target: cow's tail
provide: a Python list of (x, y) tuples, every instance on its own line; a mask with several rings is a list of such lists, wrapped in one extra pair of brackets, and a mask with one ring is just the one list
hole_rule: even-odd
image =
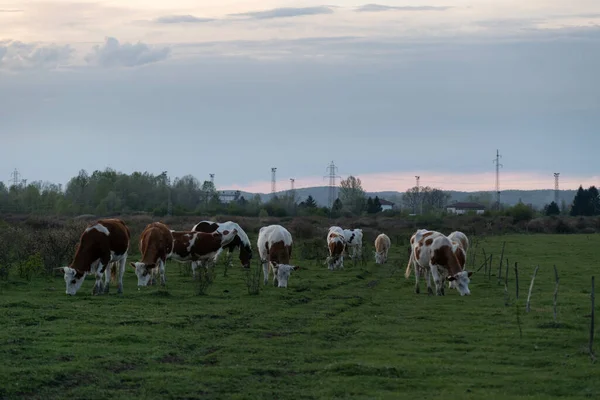
[(411, 274), (411, 268), (414, 261), (414, 254), (412, 250), (411, 252), (408, 263), (405, 273), (405, 278), (409, 278)]

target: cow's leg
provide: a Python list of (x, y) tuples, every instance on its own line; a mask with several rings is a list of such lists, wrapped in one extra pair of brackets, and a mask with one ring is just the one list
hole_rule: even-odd
[(437, 266), (433, 265), (431, 265), (431, 272), (433, 276), (436, 288), (436, 295), (441, 296), (439, 295), (444, 295), (443, 287), (443, 283)]
[(118, 281), (117, 294), (123, 294), (123, 277), (125, 272), (126, 266), (127, 257), (127, 253), (125, 253), (119, 262), (117, 274), (118, 274)]
[(232, 257), (233, 255), (233, 248), (230, 248), (227, 254), (227, 258), (226, 260), (229, 267), (233, 267)]
[(261, 260), (263, 269), (264, 283), (264, 285), (267, 285), (268, 283), (269, 269), (269, 262), (267, 261)]
[(102, 294), (103, 289), (102, 278), (104, 274), (104, 269), (108, 267), (108, 263), (102, 263), (102, 261), (99, 261), (96, 268), (95, 275), (95, 282), (92, 293), (94, 295), (98, 295)]
[(431, 286), (431, 277), (432, 273), (426, 269), (424, 270), (427, 283), (428, 296), (429, 295), (433, 295), (433, 290)]
[(165, 286), (166, 284), (165, 263), (161, 258), (158, 262), (158, 267), (160, 274), (161, 282), (161, 286)]
[(112, 271), (111, 270), (113, 263), (109, 263), (107, 267), (105, 268), (104, 279), (104, 294), (108, 294), (109, 292), (111, 275)]
[(419, 276), (420, 272), (418, 267), (415, 261), (411, 260), (414, 274), (415, 276), (415, 286), (414, 291), (417, 295), (418, 294), (420, 293), (419, 282)]
[(202, 261), (197, 261), (199, 262), (194, 261), (192, 261), (191, 264), (192, 273), (192, 277), (195, 278), (196, 276), (196, 271), (198, 264), (199, 263), (200, 263), (201, 265)]

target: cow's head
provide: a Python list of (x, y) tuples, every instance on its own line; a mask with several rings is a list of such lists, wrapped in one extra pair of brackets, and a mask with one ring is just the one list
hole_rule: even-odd
[(237, 229), (230, 230), (226, 230), (213, 232), (213, 236), (218, 238), (219, 236), (221, 239), (221, 247), (228, 245), (236, 236), (238, 232)]
[(466, 271), (466, 270), (449, 277), (448, 275), (447, 279), (451, 284), (451, 286), (458, 290), (461, 295), (462, 296), (466, 295), (470, 295), (470, 291), (468, 287), (470, 281), (469, 277), (474, 273), (471, 271)]
[(278, 287), (283, 288), (287, 288), (288, 281), (292, 271), (300, 269), (300, 266), (295, 266), (284, 264), (279, 264), (275, 262), (272, 262), (273, 270), (278, 282)]
[(247, 245), (243, 244), (240, 247), (240, 252), (239, 257), (241, 264), (243, 268), (249, 268), (250, 266), (251, 261), (252, 257), (252, 250), (250, 244)]
[(81, 273), (75, 269), (67, 266), (58, 269), (64, 274), (64, 279), (66, 283), (66, 295), (75, 295), (80, 288), (84, 280), (86, 273)]
[(387, 260), (387, 256), (385, 252), (377, 252), (376, 250), (375, 254), (375, 258), (376, 264), (384, 264)]
[(130, 264), (135, 271), (136, 275), (138, 279), (138, 286), (148, 286), (149, 283), (152, 277), (152, 269), (156, 267), (156, 264), (147, 264), (140, 262), (131, 262)]

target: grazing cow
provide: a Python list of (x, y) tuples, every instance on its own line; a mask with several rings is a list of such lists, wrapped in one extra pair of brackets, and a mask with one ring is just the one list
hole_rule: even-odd
[[(82, 234), (72, 263), (68, 266), (60, 268), (66, 283), (66, 294), (73, 295), (79, 290), (87, 274), (95, 274), (96, 279), (92, 294), (108, 293), (111, 279), (111, 272), (113, 268), (116, 275), (116, 263), (119, 263), (117, 293), (123, 293), (123, 278), (129, 246), (130, 236), (130, 231), (121, 219), (101, 219), (87, 226)], [(103, 274), (105, 279), (103, 284), (101, 279)]]
[(292, 271), (298, 270), (301, 267), (289, 265), (292, 249), (292, 237), (288, 230), (280, 225), (271, 225), (260, 228), (257, 243), (259, 253), (263, 266), (264, 284), (267, 285), (269, 274), (273, 270), (273, 285), (283, 288), (287, 287), (289, 277)]
[(218, 251), (233, 240), (237, 233), (237, 229), (229, 230), (219, 229), (211, 233), (188, 231), (177, 231), (171, 230), (174, 240), (173, 249), (169, 258), (181, 263), (191, 262), (192, 272), (193, 277), (195, 277), (195, 272), (199, 261), (206, 261), (214, 258)]
[[(410, 276), (413, 266), (415, 270), (415, 274), (419, 274), (420, 277), (425, 277), (425, 270), (418, 265), (415, 261), (413, 251), (415, 245), (421, 240), (424, 235), (429, 236), (433, 234), (426, 229), (419, 229), (411, 236), (410, 241), (410, 250), (409, 261), (405, 273), (405, 277), (408, 279)], [(418, 285), (415, 290), (418, 294), (419, 287), (418, 289)]]
[(382, 233), (382, 234), (378, 235), (375, 241), (375, 260), (377, 264), (384, 264), (387, 260), (389, 248), (391, 247), (391, 240), (387, 235)]
[(165, 285), (166, 281), (165, 274), (166, 259), (170, 256), (173, 249), (174, 240), (171, 232), (165, 224), (159, 222), (155, 222), (147, 225), (141, 235), (139, 246), (143, 259), (139, 262), (131, 262), (130, 264), (133, 268), (138, 278), (138, 286), (147, 286), (150, 281), (158, 271), (161, 277), (161, 285)]
[(343, 269), (343, 255), (345, 248), (345, 238), (343, 229), (337, 226), (333, 226), (329, 228), (327, 238), (327, 242), (330, 256), (327, 259), (328, 269), (331, 270), (339, 269)]
[[(452, 249), (456, 256), (462, 269), (464, 269), (466, 265), (466, 259), (467, 253), (469, 246), (469, 241), (466, 235), (459, 231), (453, 231), (448, 237), (452, 242)], [(454, 289), (456, 281), (449, 281), (449, 287)]]
[[(445, 295), (444, 288), (442, 281), (445, 276), (448, 281), (456, 281), (455, 287), (462, 296), (471, 294), (468, 286), (472, 272), (468, 271), (462, 269), (456, 256), (452, 249), (452, 242), (445, 236), (439, 232), (431, 231), (420, 233), (420, 240), (414, 242), (412, 248), (412, 258), (419, 267), (426, 269), (426, 274), (428, 289), (428, 293), (432, 293), (430, 282), (429, 271), (431, 271), (436, 287), (436, 295)], [(418, 284), (419, 274), (415, 270), (415, 293), (419, 292)]]
[(346, 248), (349, 253), (352, 249), (352, 253), (349, 257), (353, 259), (361, 256), (362, 252), (362, 244), (363, 234), (362, 229), (343, 229), (346, 244)]
[[(237, 229), (237, 234), (233, 240), (233, 241), (223, 247), (228, 249), (227, 257), (227, 261), (231, 267), (232, 252), (238, 247), (240, 248), (239, 258), (243, 268), (249, 268), (252, 257), (252, 249), (250, 241), (247, 235), (241, 227), (237, 223), (230, 221), (219, 223), (211, 221), (201, 221), (192, 228), (192, 231), (211, 233), (220, 228), (223, 230), (230, 230)], [(223, 248), (222, 247), (215, 256), (215, 263)]]

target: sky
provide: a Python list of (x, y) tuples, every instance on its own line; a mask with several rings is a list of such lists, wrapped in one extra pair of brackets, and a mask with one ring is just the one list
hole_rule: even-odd
[(596, 0), (427, 0), (367, 2), (340, 0), (325, 3), (316, 1), (82, 0), (0, 0), (0, 180), (9, 181), (15, 167), (29, 182), (39, 180), (65, 184), (82, 169), (91, 172), (109, 167), (122, 172), (146, 171), (158, 174), (165, 170), (172, 177), (190, 174), (202, 181), (214, 172), (217, 188), (270, 192), (271, 167), (277, 167), (277, 189), (288, 189), (292, 177), (297, 188), (327, 184), (327, 166), (334, 160), (339, 177), (359, 176), (366, 191), (405, 190), (415, 185), (415, 174), (423, 185), (449, 190), (493, 190), (496, 149), (501, 152), (501, 190), (554, 188), (554, 172), (560, 172), (561, 189), (598, 185), (597, 154), (600, 143), (600, 3)]

